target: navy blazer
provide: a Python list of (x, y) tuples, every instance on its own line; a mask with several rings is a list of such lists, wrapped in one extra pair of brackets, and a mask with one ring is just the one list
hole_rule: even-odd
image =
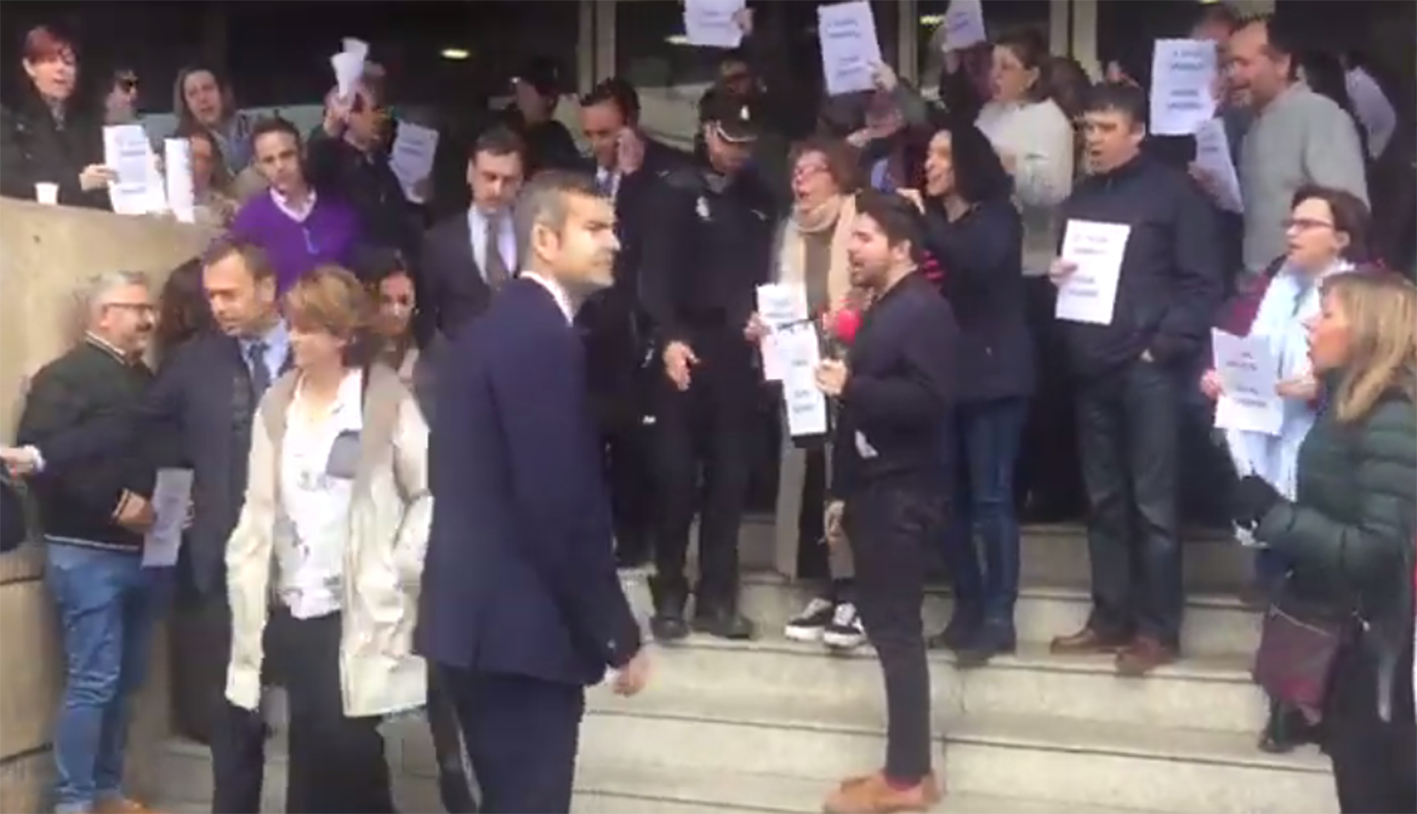
[(435, 500), (414, 644), (420, 654), (437, 663), (475, 672), (527, 676), (556, 682), (587, 685), (601, 681), (608, 667), (622, 667), (640, 648), (640, 634), (616, 572), (607, 489), (603, 480), (598, 432), (588, 405), (583, 344), (552, 295), (535, 279), (519, 279), (509, 283), (483, 316), (467, 324), (439, 360), (437, 402), (430, 446), (430, 484)]

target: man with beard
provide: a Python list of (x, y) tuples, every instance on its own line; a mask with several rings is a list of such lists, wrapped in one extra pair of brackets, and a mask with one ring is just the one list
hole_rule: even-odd
[(872, 291), (873, 302), (856, 334), (847, 359), (822, 361), (817, 373), (818, 388), (841, 404), (832, 449), (832, 481), (826, 521), (829, 540), (848, 539), (856, 565), (857, 607), (883, 670), (888, 721), (886, 758), (883, 770), (844, 781), (827, 799), (823, 810), (837, 814), (929, 810), (942, 794), (931, 766), (929, 678), (921, 616), (928, 549), (943, 526), (951, 471), (938, 452), (947, 447), (943, 420), (954, 400), (957, 329), (952, 312), (935, 285), (916, 272), (921, 258), (923, 222), (916, 206), (903, 196), (868, 191), (858, 195), (857, 216), (848, 244), (852, 284)]

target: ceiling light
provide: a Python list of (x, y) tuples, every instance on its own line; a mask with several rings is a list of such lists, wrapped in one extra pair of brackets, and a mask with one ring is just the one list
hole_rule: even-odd
[(445, 59), (458, 61), (467, 59), (471, 56), (468, 50), (460, 48), (446, 48), (441, 51), (441, 57)]
[(945, 15), (937, 14), (922, 15), (919, 19), (921, 26), (926, 27), (935, 27), (940, 25), (943, 21)]
[(669, 44), (679, 46), (684, 46), (691, 45), (691, 44), (686, 34), (677, 34), (666, 37), (664, 41)]

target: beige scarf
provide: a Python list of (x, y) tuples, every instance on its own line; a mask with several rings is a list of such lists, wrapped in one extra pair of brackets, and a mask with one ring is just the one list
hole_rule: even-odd
[(832, 310), (840, 309), (846, 302), (852, 291), (850, 280), (847, 247), (855, 211), (854, 196), (839, 195), (810, 210), (798, 210), (788, 217), (782, 230), (778, 256), (778, 280), (785, 283), (804, 284), (806, 272), (806, 251), (805, 236), (832, 230), (827, 285), (828, 300)]

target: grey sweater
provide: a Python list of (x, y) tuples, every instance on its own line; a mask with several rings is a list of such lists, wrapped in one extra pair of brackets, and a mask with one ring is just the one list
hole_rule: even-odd
[(1245, 137), (1239, 160), (1239, 177), (1245, 209), (1244, 218), (1243, 260), (1247, 271), (1259, 272), (1287, 250), (1284, 222), (1289, 215), (1293, 195), (1302, 185), (1313, 184), (1342, 189), (1368, 201), (1364, 159), (1356, 124), (1350, 115), (1329, 98), (1315, 93), (1302, 84), (1293, 85), (1257, 114)]

